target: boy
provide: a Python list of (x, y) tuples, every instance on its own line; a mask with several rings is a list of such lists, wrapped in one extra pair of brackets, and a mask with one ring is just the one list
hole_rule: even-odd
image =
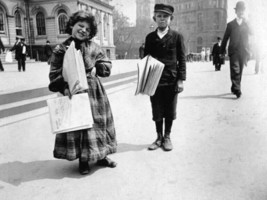
[[(170, 135), (173, 121), (176, 117), (177, 94), (183, 91), (183, 82), (186, 78), (186, 61), (184, 40), (182, 35), (176, 31), (170, 29), (170, 24), (173, 18), (174, 9), (172, 6), (163, 4), (156, 4), (154, 8), (154, 14), (153, 19), (157, 25), (157, 29), (147, 35), (145, 43), (145, 49), (144, 56), (148, 55), (148, 54), (165, 64), (163, 72), (154, 95), (150, 97), (152, 107), (153, 119), (156, 125), (157, 140), (148, 147), (149, 150), (154, 150), (162, 146), (164, 150), (169, 151), (173, 149), (173, 147), (170, 139)], [(165, 125), (164, 136), (163, 134), (163, 119), (165, 119)]]

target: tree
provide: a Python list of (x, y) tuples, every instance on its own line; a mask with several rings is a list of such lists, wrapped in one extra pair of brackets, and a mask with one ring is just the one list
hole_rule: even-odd
[(130, 37), (130, 34), (124, 29), (128, 29), (126, 28), (130, 27), (129, 18), (122, 13), (115, 9), (114, 8), (113, 15), (113, 20), (114, 40), (114, 44), (117, 45), (118, 43), (127, 41)]
[(114, 29), (113, 27), (114, 35), (114, 44), (116, 47), (116, 54), (120, 55), (120, 57), (126, 57), (123, 55), (127, 55), (128, 57), (132, 57), (132, 45), (135, 43), (134, 38), (135, 32), (135, 28), (134, 26), (133, 28), (129, 22), (129, 18), (122, 13), (115, 9), (114, 8), (113, 15), (113, 21)]

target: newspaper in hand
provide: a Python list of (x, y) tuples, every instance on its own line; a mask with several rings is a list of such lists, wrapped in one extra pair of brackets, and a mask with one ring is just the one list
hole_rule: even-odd
[(51, 123), (52, 133), (56, 134), (79, 130), (83, 129), (87, 129), (93, 127), (93, 119), (92, 114), (88, 93), (83, 93), (79, 94), (73, 95), (71, 99), (70, 98), (66, 96), (62, 96), (50, 99), (47, 100), (47, 104), (49, 109), (50, 121)]
[(74, 41), (72, 41), (69, 47), (65, 53), (63, 63), (63, 77), (66, 82), (68, 82), (69, 88), (72, 95), (84, 90), (88, 89), (88, 85), (86, 75), (84, 63), (82, 55), (80, 50), (76, 50)]
[(136, 90), (135, 95), (139, 94), (145, 94), (151, 96), (153, 96), (155, 92), (160, 79), (164, 68), (164, 64), (156, 59), (149, 55), (145, 57), (137, 63), (138, 73), (137, 87)]

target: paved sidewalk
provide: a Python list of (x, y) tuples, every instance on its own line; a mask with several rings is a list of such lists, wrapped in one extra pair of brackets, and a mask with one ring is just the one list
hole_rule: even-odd
[[(11, 93), (25, 90), (29, 90), (43, 87), (47, 87), (49, 83), (49, 77), (48, 79), (49, 70), (50, 66), (45, 62), (32, 62), (26, 64), (26, 72), (18, 72), (17, 68), (17, 64), (8, 64), (4, 65), (5, 71), (0, 73), (0, 95), (3, 94)], [(125, 73), (131, 71), (137, 71), (137, 68), (136, 64), (137, 60), (112, 60), (113, 66), (112, 71), (112, 75)]]
[(245, 68), (242, 83), (243, 96), (239, 99), (230, 93), (230, 78), (228, 62), (222, 67), (222, 71), (216, 73), (210, 61), (209, 63), (188, 63), (187, 79), (184, 92), (179, 95), (178, 106), (178, 118), (174, 122), (171, 137), (174, 147), (173, 151), (167, 153), (161, 149), (154, 151), (147, 151), (147, 146), (153, 142), (156, 136), (154, 124), (151, 119), (150, 97), (142, 95), (134, 96), (136, 82), (128, 83), (126, 88), (121, 88), (108, 94), (114, 117), (118, 143), (118, 153), (109, 156), (119, 163), (115, 169), (98, 167), (91, 165), (90, 175), (82, 176), (77, 172), (78, 160), (70, 162), (53, 158), (54, 135), (51, 134), (51, 129), (47, 112), (4, 126), (0, 128), (0, 200), (74, 200), (78, 199), (107, 200), (216, 200), (267, 200), (267, 128), (266, 124), (267, 118), (267, 74), (254, 75), (254, 63), (250, 61), (249, 66)]

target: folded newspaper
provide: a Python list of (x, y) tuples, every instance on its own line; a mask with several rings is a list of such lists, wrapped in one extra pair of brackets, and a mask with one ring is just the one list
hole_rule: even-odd
[(145, 94), (151, 96), (153, 96), (155, 92), (162, 74), (164, 68), (164, 64), (156, 59), (149, 55), (145, 57), (137, 63), (138, 73), (137, 87), (136, 90), (135, 95), (141, 94)]
[(70, 100), (69, 97), (65, 96), (55, 97), (57, 98), (52, 98), (47, 100), (47, 104), (49, 109), (49, 113), (52, 131), (55, 134), (62, 133), (84, 129), (87, 129), (93, 127), (93, 119), (92, 114), (88, 93), (83, 93), (79, 94), (74, 94)]
[(68, 82), (69, 87), (71, 94), (75, 94), (78, 92), (88, 89), (88, 85), (87, 80), (84, 63), (82, 55), (80, 50), (76, 50), (74, 41), (72, 41), (69, 47), (65, 53), (63, 63), (63, 76), (65, 81)]

